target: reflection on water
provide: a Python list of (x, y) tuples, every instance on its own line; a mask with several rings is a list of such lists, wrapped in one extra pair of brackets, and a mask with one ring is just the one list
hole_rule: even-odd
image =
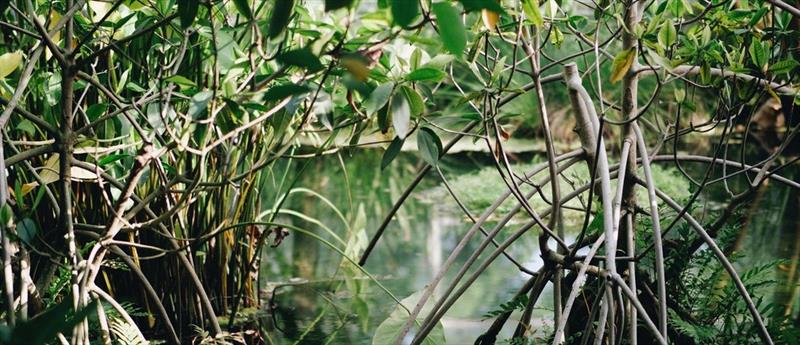
[[(282, 245), (265, 253), (261, 293), (270, 308), (258, 318), (263, 329), (268, 330), (269, 341), (278, 344), (371, 344), (373, 331), (395, 307), (393, 299), (376, 284), (362, 275), (348, 275), (340, 255), (313, 238), (294, 233)], [(311, 220), (283, 214), (279, 221), (311, 230), (345, 250), (345, 246), (322, 231), (321, 223), (347, 242), (359, 229), (353, 228), (360, 206), (364, 209), (366, 235), (371, 236), (391, 206), (414, 177), (419, 162), (414, 154), (403, 153), (384, 171), (380, 170), (381, 151), (361, 151), (345, 156), (345, 171), (337, 157), (331, 156), (317, 162), (307, 170), (298, 185), (322, 194), (330, 203), (306, 194), (292, 194), (285, 208), (310, 216)], [(438, 179), (431, 174), (417, 189), (390, 225), (365, 268), (393, 294), (401, 299), (423, 289), (469, 227), (468, 221), (453, 204), (432, 198), (429, 192), (437, 186)], [(777, 259), (786, 259), (775, 273), (778, 283), (774, 298), (796, 316), (800, 294), (798, 286), (798, 258), (800, 254), (800, 224), (796, 215), (800, 198), (797, 192), (773, 183), (752, 202), (747, 224), (740, 233), (736, 250), (748, 258), (739, 265), (762, 263)], [(482, 316), (509, 300), (528, 277), (501, 255), (454, 306), (443, 320), (445, 335), (449, 344), (471, 344), (491, 323)], [(531, 270), (542, 266), (535, 233), (528, 233), (507, 251)], [(534, 325), (543, 330), (553, 329), (548, 323), (553, 292), (546, 289), (534, 314)], [(480, 169), (480, 164), (471, 159), (449, 159), (444, 162), (448, 178)], [(515, 325), (510, 321), (498, 339), (509, 338)], [(478, 245), (477, 239), (467, 246), (464, 253), (471, 253)], [(461, 255), (453, 267), (460, 267), (469, 255)], [(709, 193), (723, 199), (725, 194), (715, 189)], [(333, 165), (338, 166), (338, 171), (330, 171)]]

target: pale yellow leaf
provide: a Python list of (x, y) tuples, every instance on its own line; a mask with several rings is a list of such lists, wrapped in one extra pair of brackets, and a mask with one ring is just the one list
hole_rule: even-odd
[(93, 12), (92, 21), (96, 22), (100, 21), (108, 12), (111, 8), (112, 4), (111, 2), (93, 1), (89, 1), (89, 6)]
[(0, 55), (0, 79), (4, 78), (13, 72), (21, 64), (22, 60), (22, 52), (18, 50), (18, 51), (7, 53)]
[(97, 175), (95, 172), (76, 166), (72, 166), (70, 170), (73, 181), (89, 181), (97, 179)]
[(38, 182), (34, 181), (34, 182), (23, 184), (20, 189), (20, 191), (22, 195), (20, 196), (24, 196), (27, 195), (29, 193), (39, 185)]
[(633, 49), (626, 49), (617, 54), (613, 61), (610, 82), (615, 83), (623, 79), (623, 78), (630, 69), (634, 62), (636, 57), (636, 51)]
[(53, 154), (45, 163), (39, 172), (40, 177), (45, 185), (57, 181), (59, 178), (59, 154)]
[(345, 57), (341, 59), (341, 65), (346, 69), (352, 74), (354, 78), (360, 81), (366, 81), (369, 75), (370, 71), (369, 67), (361, 59), (354, 57)]

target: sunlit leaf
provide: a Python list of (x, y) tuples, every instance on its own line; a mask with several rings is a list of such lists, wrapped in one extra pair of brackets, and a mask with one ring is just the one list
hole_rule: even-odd
[(411, 81), (439, 81), (447, 75), (444, 71), (434, 68), (424, 67), (415, 70), (406, 75), (406, 80)]
[(4, 78), (10, 74), (21, 64), (22, 60), (22, 53), (23, 52), (19, 51), (11, 52), (0, 55), (0, 79)]
[(179, 75), (175, 75), (165, 79), (166, 81), (175, 83), (176, 84), (183, 90), (184, 89), (192, 88), (198, 86), (194, 82), (183, 76)]
[(432, 9), (436, 17), (436, 21), (439, 28), (439, 34), (446, 49), (457, 56), (461, 57), (466, 46), (466, 32), (459, 13), (454, 6), (446, 2), (440, 2), (432, 4)]
[(554, 45), (556, 48), (560, 48), (562, 44), (564, 41), (564, 37), (563, 33), (557, 28), (559, 27), (553, 26), (552, 31), (550, 35), (550, 43)]
[(541, 28), (544, 23), (542, 15), (540, 9), (539, 5), (538, 0), (522, 0), (522, 8), (524, 13), (528, 20), (530, 20), (537, 28)]
[(658, 41), (664, 48), (668, 48), (674, 44), (677, 40), (677, 32), (672, 22), (668, 20), (664, 23), (662, 27), (658, 33)]
[(610, 81), (613, 83), (620, 81), (626, 74), (630, 69), (634, 62), (636, 57), (636, 51), (633, 49), (626, 49), (617, 54), (614, 59), (612, 65), (612, 69)]

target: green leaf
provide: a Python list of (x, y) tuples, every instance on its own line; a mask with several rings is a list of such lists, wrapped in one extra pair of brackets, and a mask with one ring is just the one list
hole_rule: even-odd
[(668, 48), (674, 44), (677, 40), (677, 32), (674, 25), (673, 25), (672, 21), (669, 20), (664, 23), (662, 27), (658, 33), (658, 42), (666, 48)]
[(800, 66), (799, 62), (790, 57), (786, 59), (778, 62), (769, 67), (769, 71), (775, 74), (780, 74), (789, 73), (797, 67)]
[(306, 47), (301, 49), (286, 52), (277, 56), (278, 61), (283, 64), (304, 68), (310, 71), (317, 71), (323, 69), (324, 67), (321, 63), (318, 57), (311, 52), (310, 48)]
[(419, 5), (419, 1), (399, 0), (392, 0), (391, 5), (392, 18), (395, 24), (404, 28), (409, 26), (420, 14)]
[(418, 149), (423, 159), (430, 165), (437, 165), (442, 151), (442, 145), (441, 141), (434, 131), (426, 127), (421, 127), (417, 134), (417, 139)]
[(431, 68), (427, 67), (423, 67), (415, 70), (406, 75), (406, 80), (411, 81), (438, 81), (445, 77), (447, 73), (439, 69)]
[(109, 154), (111, 155), (105, 156), (99, 160), (97, 164), (102, 167), (103, 167), (112, 163), (120, 160), (127, 157), (132, 157), (131, 155), (127, 154)]
[(764, 71), (766, 67), (768, 60), (768, 54), (766, 44), (761, 42), (756, 39), (753, 39), (748, 49), (751, 59), (753, 63), (759, 70)]
[(179, 75), (173, 75), (173, 76), (166, 78), (165, 81), (171, 82), (176, 84), (183, 90), (198, 86), (194, 82), (183, 76)]
[(20, 239), (26, 244), (31, 245), (32, 241), (35, 237), (38, 232), (38, 227), (36, 223), (30, 218), (25, 218), (17, 223), (17, 233)]
[(748, 24), (749, 28), (755, 26), (768, 11), (770, 7), (762, 7), (753, 15)]
[(207, 106), (213, 94), (210, 90), (207, 90), (196, 93), (191, 100), (192, 101), (187, 112), (187, 115), (194, 119), (198, 119), (201, 115), (205, 113), (207, 109)]
[(397, 135), (392, 141), (382, 156), (381, 167), (382, 171), (384, 169), (394, 160), (401, 150), (404, 142), (404, 140)]
[(674, 89), (674, 97), (676, 102), (678, 103), (682, 103), (685, 99), (686, 94), (686, 90), (684, 88), (678, 87)]
[[(422, 295), (422, 291), (419, 291), (399, 302), (403, 305), (398, 305), (391, 313), (388, 318), (381, 323), (375, 330), (372, 343), (374, 345), (394, 344), (399, 336), (402, 329), (408, 320), (409, 313), (408, 310), (412, 310)], [(443, 327), (440, 320), (435, 326), (425, 339), (422, 342), (423, 345), (441, 345), (446, 344)], [(423, 308), (418, 318), (423, 320), (430, 313), (431, 305)]]
[(398, 137), (404, 139), (409, 129), (411, 111), (407, 100), (405, 96), (400, 94), (395, 94), (391, 99), (391, 113), (392, 125)]
[(263, 97), (263, 102), (269, 102), (283, 99), (292, 96), (303, 94), (308, 92), (312, 89), (304, 85), (300, 85), (292, 83), (286, 83), (288, 84), (277, 85), (273, 87), (266, 91)]
[(544, 24), (543, 18), (540, 9), (539, 5), (538, 0), (523, 0), (522, 5), (523, 11), (525, 15), (537, 28), (541, 28)]
[(177, 0), (178, 11), (179, 17), (182, 28), (186, 29), (192, 25), (197, 15), (199, 7), (200, 1), (194, 0)]
[(30, 136), (33, 136), (36, 132), (36, 128), (34, 124), (30, 121), (26, 119), (23, 119), (16, 127), (16, 129), (21, 131), (24, 132)]
[(552, 31), (550, 35), (550, 43), (554, 45), (556, 48), (560, 48), (561, 45), (564, 41), (564, 37), (563, 33), (559, 30), (557, 26), (553, 26)]
[(10, 345), (35, 344), (48, 344), (54, 342), (58, 333), (67, 333), (72, 330), (74, 326), (96, 313), (97, 309), (97, 300), (93, 301), (76, 312), (72, 312), (72, 300), (67, 298), (57, 305), (49, 309), (29, 320), (20, 322), (13, 327), (2, 325), (0, 331), (0, 344)]
[(457, 56), (461, 57), (466, 46), (466, 32), (458, 11), (450, 3), (444, 2), (432, 3), (432, 9), (436, 17), (436, 21), (439, 28), (439, 34), (446, 49)]
[(235, 6), (238, 12), (248, 19), (248, 20), (252, 20), (253, 18), (253, 14), (250, 6), (248, 2), (248, 0), (233, 0)]
[(401, 88), (408, 102), (413, 116), (419, 116), (423, 114), (425, 110), (424, 102), (422, 98), (417, 91), (410, 87), (405, 85), (404, 84)]
[(632, 48), (621, 51), (614, 59), (612, 65), (611, 82), (615, 83), (621, 80), (629, 70), (633, 64), (636, 57), (636, 51)]
[(506, 14), (499, 1), (493, 0), (458, 0), (462, 4), (466, 12), (479, 11), (485, 9), (500, 14)]
[(292, 17), (292, 12), (295, 4), (295, 0), (275, 0), (275, 4), (273, 7), (271, 17), (270, 17), (268, 34), (270, 38), (275, 38), (281, 34), (287, 26)]
[(682, 0), (670, 0), (667, 5), (670, 12), (673, 16), (677, 18), (682, 17), (685, 11), (685, 8)]
[(377, 87), (369, 96), (365, 102), (366, 111), (368, 116), (372, 115), (385, 106), (389, 99), (391, 95), (394, 88), (394, 82), (387, 82)]
[(454, 56), (447, 54), (443, 54), (433, 57), (419, 68), (427, 68), (442, 69), (454, 60)]
[(325, 0), (325, 12), (330, 11), (342, 8), (350, 7), (352, 3), (352, 0)]
[(97, 119), (108, 110), (108, 104), (104, 103), (95, 103), (97, 104), (93, 104), (86, 109), (86, 114), (88, 118), (92, 121), (96, 120)]

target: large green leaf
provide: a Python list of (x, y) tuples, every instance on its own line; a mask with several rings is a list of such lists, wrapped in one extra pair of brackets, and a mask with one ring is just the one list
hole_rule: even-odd
[(198, 119), (203, 114), (206, 112), (208, 103), (213, 95), (212, 91), (206, 90), (197, 93), (193, 97), (188, 110), (187, 115), (194, 119)]
[(405, 95), (397, 93), (391, 98), (391, 112), (392, 124), (398, 137), (404, 139), (409, 129), (411, 110)]
[(448, 74), (440, 69), (432, 68), (428, 67), (424, 67), (415, 70), (406, 75), (406, 80), (411, 81), (439, 81)]
[(198, 12), (200, 2), (195, 0), (177, 0), (178, 12), (181, 25), (184, 29), (190, 27), (193, 23), (195, 19)]
[(424, 102), (422, 98), (417, 91), (407, 85), (403, 85), (401, 88), (409, 104), (411, 111), (412, 116), (419, 116), (423, 114), (425, 110)]
[(307, 69), (311, 71), (317, 71), (323, 69), (324, 67), (317, 56), (313, 54), (309, 48), (298, 49), (290, 51), (280, 54), (277, 58), (278, 61), (286, 65), (295, 66)]
[(253, 18), (253, 14), (250, 5), (249, 6), (248, 0), (233, 0), (235, 6), (238, 12), (248, 19), (248, 20), (252, 20)]
[(673, 23), (669, 20), (664, 23), (662, 27), (659, 31), (657, 39), (660, 44), (666, 49), (673, 45), (677, 40), (677, 32)]
[(280, 35), (287, 26), (291, 18), (295, 2), (294, 0), (275, 0), (274, 6), (272, 12), (270, 19), (268, 34), (270, 38), (274, 38)]
[(432, 5), (432, 9), (436, 17), (436, 21), (439, 30), (439, 34), (446, 49), (457, 56), (461, 57), (466, 46), (466, 32), (458, 10), (448, 2), (439, 2)]
[(382, 156), (381, 167), (382, 171), (384, 169), (394, 160), (401, 150), (404, 142), (404, 140), (397, 135), (392, 141)]
[(612, 65), (612, 71), (610, 81), (613, 83), (620, 81), (630, 69), (636, 57), (636, 51), (633, 49), (626, 49), (617, 54), (614, 59)]
[(36, 223), (30, 218), (26, 217), (17, 223), (17, 233), (20, 239), (26, 244), (30, 245), (38, 232), (38, 227)]
[(385, 106), (389, 99), (394, 88), (394, 82), (388, 82), (378, 86), (369, 96), (365, 102), (366, 111), (368, 116), (372, 115)]
[(775, 74), (791, 73), (791, 72), (800, 65), (795, 59), (790, 57), (786, 59), (775, 63), (769, 67), (769, 71)]
[(64, 301), (54, 307), (49, 309), (29, 320), (23, 321), (12, 327), (5, 325), (0, 326), (0, 344), (7, 345), (31, 345), (48, 344), (54, 342), (58, 333), (69, 334), (73, 327), (88, 317), (96, 313), (97, 301), (93, 301), (76, 312), (72, 312), (72, 300), (67, 297)]
[(419, 5), (418, 1), (414, 0), (392, 0), (391, 7), (392, 15), (394, 23), (402, 27), (407, 27), (414, 22), (414, 20), (420, 15)]
[(760, 70), (764, 71), (766, 68), (768, 60), (768, 43), (762, 42), (756, 39), (753, 39), (748, 49), (751, 59), (754, 65)]
[(431, 165), (437, 165), (442, 151), (442, 145), (441, 141), (434, 131), (426, 127), (422, 127), (417, 133), (417, 141), (419, 153), (426, 162)]
[[(419, 300), (424, 291), (419, 291), (401, 301), (402, 306), (398, 305), (392, 312), (387, 319), (382, 322), (375, 330), (372, 343), (374, 345), (394, 344), (404, 326), (408, 320), (409, 314), (408, 310), (412, 310)], [(446, 344), (442, 322), (438, 322), (428, 335), (421, 343), (425, 345), (441, 345)], [(417, 319), (420, 320), (424, 319), (430, 313), (430, 307), (424, 307)], [(414, 328), (418, 327), (415, 323)]]
[(522, 0), (522, 8), (524, 13), (528, 20), (530, 20), (536, 27), (541, 28), (544, 23), (542, 15), (539, 6), (538, 0)]

